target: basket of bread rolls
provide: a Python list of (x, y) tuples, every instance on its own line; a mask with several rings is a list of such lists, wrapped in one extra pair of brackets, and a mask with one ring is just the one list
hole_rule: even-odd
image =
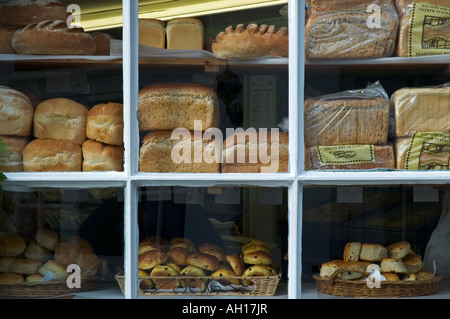
[[(280, 277), (278, 268), (270, 252), (269, 243), (256, 238), (251, 239), (240, 247), (239, 252), (227, 253), (225, 248), (215, 243), (207, 242), (197, 245), (187, 237), (176, 237), (169, 240), (158, 236), (151, 236), (140, 241), (138, 252), (138, 285), (139, 295), (143, 296), (147, 295), (208, 294), (260, 296), (274, 296)], [(124, 275), (122, 271), (115, 276), (123, 293), (124, 291)]]
[(44, 227), (36, 230), (34, 236), (27, 241), (20, 235), (0, 231), (0, 297), (14, 298), (18, 297), (25, 298), (46, 298), (93, 290), (101, 275), (102, 259), (95, 254), (89, 242), (76, 234), (64, 239), (59, 232)]
[(343, 258), (329, 261), (321, 264), (320, 272), (313, 275), (318, 291), (337, 296), (371, 298), (410, 297), (437, 293), (439, 281), (443, 279), (442, 275), (437, 274), (433, 271), (423, 268), (422, 257), (414, 252), (409, 241), (398, 241), (385, 246), (377, 243), (348, 242), (344, 247)]

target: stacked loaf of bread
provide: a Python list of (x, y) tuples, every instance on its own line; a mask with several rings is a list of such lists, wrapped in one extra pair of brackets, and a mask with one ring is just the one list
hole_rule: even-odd
[(63, 239), (59, 233), (49, 228), (39, 228), (35, 233), (34, 237), (27, 242), (20, 236), (4, 232), (0, 232), (0, 283), (15, 283), (19, 284), (26, 283), (35, 283), (41, 281), (45, 275), (45, 280), (65, 280), (71, 272), (66, 271), (67, 266), (74, 264), (78, 265), (82, 273), (89, 271), (89, 274), (93, 275), (97, 272), (100, 259), (94, 252), (89, 242), (77, 235), (73, 235), (67, 239)]
[(225, 248), (215, 243), (206, 242), (196, 246), (189, 238), (181, 237), (176, 237), (169, 240), (156, 236), (151, 236), (140, 241), (138, 253), (138, 265), (140, 281), (140, 289), (157, 289), (194, 288), (204, 291), (209, 280), (217, 280), (223, 285), (244, 285), (249, 286), (254, 285), (250, 277), (259, 276), (274, 276), (278, 274), (275, 262), (271, 255), (268, 243), (259, 239), (252, 239), (242, 246), (240, 253), (227, 253)]
[(448, 119), (448, 111), (450, 107), (450, 86), (446, 85), (434, 87), (410, 88), (402, 88), (394, 92), (391, 97), (395, 122), (396, 167), (399, 169), (449, 169), (450, 159), (448, 153), (448, 149), (450, 146), (450, 125)]
[(320, 276), (324, 278), (328, 278), (336, 276), (341, 279), (346, 280), (363, 280), (371, 274), (372, 270), (379, 269), (381, 281), (404, 281), (427, 280), (433, 277), (434, 273), (423, 268), (423, 262), (421, 256), (416, 254), (411, 247), (410, 243), (406, 241), (401, 241), (390, 244), (386, 246), (380, 244), (374, 243), (348, 242), (345, 246), (343, 253), (343, 258), (329, 261), (322, 264), (320, 268)]
[(338, 93), (309, 98), (304, 101), (304, 108), (305, 164), (305, 169), (361, 169), (384, 168), (394, 168), (394, 156), (392, 146), (388, 144), (389, 114), (390, 107), (388, 95), (377, 81), (364, 89), (356, 90), (350, 90)]
[(177, 50), (204, 50), (204, 27), (202, 21), (197, 18), (174, 18), (166, 22), (158, 19), (139, 19), (139, 30), (139, 44), (145, 45), (158, 48), (163, 48)]
[(141, 172), (220, 172), (220, 146), (211, 131), (217, 130), (220, 122), (219, 100), (215, 89), (208, 85), (196, 83), (180, 83), (168, 82), (148, 85), (141, 89), (139, 93), (139, 130), (145, 134), (140, 150), (139, 166)]

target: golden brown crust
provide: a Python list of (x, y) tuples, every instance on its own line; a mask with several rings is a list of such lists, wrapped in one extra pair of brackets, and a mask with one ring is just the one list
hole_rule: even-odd
[(222, 285), (239, 285), (239, 278), (225, 278), (228, 277), (237, 277), (237, 276), (234, 272), (234, 271), (224, 268), (219, 268), (219, 269), (213, 272), (210, 276), (212, 278), (219, 281)]
[[(191, 289), (192, 288), (199, 288), (201, 292), (202, 290), (203, 292), (206, 288), (206, 282), (207, 282), (206, 278), (195, 279), (191, 278), (185, 278), (180, 280), (180, 285), (185, 288)], [(183, 277), (206, 277), (206, 276), (205, 272), (201, 269), (197, 267), (190, 265), (189, 265), (182, 269), (180, 275)]]
[(59, 236), (57, 232), (51, 229), (45, 228), (38, 228), (33, 239), (41, 246), (51, 251), (55, 250), (59, 242)]
[(49, 260), (41, 266), (38, 270), (38, 273), (44, 276), (48, 273), (51, 273), (55, 279), (59, 280), (64, 279), (68, 277), (68, 271), (67, 273), (66, 269), (67, 268), (53, 260)]
[(167, 49), (182, 50), (204, 50), (204, 27), (202, 22), (200, 19), (188, 17), (181, 17), (179, 18), (174, 18), (168, 21), (166, 25), (166, 45)]
[(14, 234), (4, 233), (0, 233), (0, 256), (3, 257), (15, 257), (20, 255), (25, 250), (27, 245), (26, 244), (25, 240), (20, 236)]
[(16, 258), (12, 263), (10, 266), (10, 272), (11, 272), (23, 275), (28, 275), (32, 274), (37, 273), (42, 264), (43, 263), (38, 260), (29, 259), (23, 258)]
[(29, 142), (29, 137), (15, 136), (6, 136), (2, 135), (0, 138), (9, 150), (0, 154), (0, 172), (19, 172), (23, 171), (23, 157), (22, 153), (24, 148)]
[(187, 263), (192, 266), (198, 267), (198, 268), (210, 271), (214, 271), (218, 269), (220, 264), (217, 258), (211, 255), (206, 254), (202, 253), (196, 253), (190, 255), (187, 260)]
[(255, 243), (255, 244), (246, 245), (241, 248), (241, 253), (244, 255), (259, 251), (263, 251), (267, 253), (268, 254), (270, 254), (270, 249), (268, 246)]
[(94, 40), (96, 44), (96, 48), (95, 55), (110, 55), (110, 41), (114, 39), (110, 34), (103, 32), (92, 32), (90, 34)]
[[(154, 267), (150, 274), (150, 276), (156, 287), (156, 288), (161, 289), (173, 289), (179, 286), (179, 281), (175, 278), (180, 274), (177, 270), (172, 267), (168, 265), (159, 265)], [(159, 277), (174, 277), (173, 279), (169, 278), (156, 278)]]
[(30, 240), (30, 241), (27, 247), (24, 252), (24, 256), (25, 258), (38, 260), (42, 262), (45, 262), (53, 257), (53, 255), (52, 251), (45, 248), (41, 246), (34, 240)]
[(139, 19), (138, 24), (139, 40), (139, 44), (140, 44), (163, 49), (166, 47), (166, 35), (165, 22), (161, 20), (157, 19)]
[(138, 265), (139, 269), (145, 270), (149, 270), (167, 261), (167, 256), (165, 252), (161, 250), (150, 250), (138, 256)]
[(220, 246), (214, 243), (204, 243), (198, 246), (198, 250), (199, 252), (209, 254), (215, 256), (219, 261), (220, 262), (226, 262), (225, 253), (223, 247)]
[(66, 11), (66, 7), (62, 2), (53, 0), (13, 0), (0, 5), (0, 20), (4, 25), (25, 26), (29, 24), (37, 23), (46, 20), (66, 20), (70, 14)]
[(84, 171), (123, 171), (124, 146), (111, 145), (96, 141), (88, 139), (82, 145), (83, 160), (82, 169)]
[(68, 28), (66, 21), (58, 20), (52, 21), (48, 20), (33, 24), (30, 24), (23, 28), (16, 31), (13, 36), (12, 41), (13, 47), (18, 54), (35, 54), (58, 55), (93, 55), (96, 51), (96, 43), (92, 36), (84, 31), (82, 27)]
[(187, 260), (191, 253), (187, 248), (183, 247), (171, 247), (167, 252), (168, 260), (180, 266), (184, 266), (188, 265), (188, 264)]
[(360, 254), (361, 250), (361, 242), (348, 242), (345, 246), (344, 248), (343, 259), (344, 262), (351, 261), (358, 261), (359, 259)]
[(77, 263), (78, 259), (78, 249), (71, 243), (66, 241), (64, 242), (60, 242), (56, 248), (54, 255), (54, 260), (65, 266), (69, 266), (68, 265)]
[(231, 255), (226, 255), (226, 259), (229, 264), (235, 273), (239, 276), (240, 276), (245, 272), (246, 268), (241, 256), (237, 254), (229, 254)]
[(5, 86), (0, 86), (0, 103), (2, 107), (0, 111), (0, 135), (10, 135), (27, 136), (32, 133), (32, 126), (34, 109), (32, 104), (27, 96), (21, 92)]
[(93, 274), (95, 274), (98, 268), (99, 263), (99, 259), (97, 255), (91, 250), (83, 248), (78, 251), (78, 259), (76, 263), (78, 264), (83, 272), (85, 271), (89, 271)]
[(271, 256), (267, 252), (263, 251), (256, 251), (243, 255), (243, 259), (244, 263), (254, 265), (262, 265), (269, 266), (274, 265), (274, 261)]
[(0, 25), (0, 53), (7, 53), (12, 54), (16, 53), (12, 45), (12, 39), (13, 35), (19, 28), (20, 27), (10, 26)]
[(392, 258), (398, 259), (402, 259), (403, 258), (411, 252), (411, 246), (409, 242), (405, 241), (400, 241), (402, 242), (397, 242), (387, 245), (386, 247), (388, 251), (388, 256)]
[(12, 263), (16, 258), (14, 257), (0, 257), (0, 273), (5, 273), (10, 272), (10, 267)]
[(123, 130), (124, 126), (123, 119), (123, 104), (111, 102), (94, 105), (87, 113), (86, 134), (88, 138), (111, 145), (123, 145)]
[(7, 272), (9, 273), (4, 273), (0, 274), (0, 283), (3, 284), (20, 284), (25, 282), (25, 280), (23, 276), (19, 274), (13, 273), (11, 273)]

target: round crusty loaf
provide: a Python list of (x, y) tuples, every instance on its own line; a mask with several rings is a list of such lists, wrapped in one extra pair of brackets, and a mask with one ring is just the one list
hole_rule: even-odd
[(12, 45), (16, 52), (20, 54), (68, 55), (93, 55), (96, 51), (96, 43), (90, 34), (86, 33), (82, 27), (68, 28), (66, 21), (58, 20), (52, 21), (48, 20), (33, 24), (30, 24), (23, 28), (16, 31), (13, 36), (12, 41)]
[(26, 243), (24, 239), (20, 236), (19, 235), (11, 234), (3, 232), (0, 232), (0, 257), (14, 257), (18, 256), (23, 253), (23, 252), (26, 248)]
[(83, 105), (70, 99), (64, 98), (54, 98), (43, 101), (36, 107), (34, 115), (33, 124), (34, 137), (43, 139), (64, 140), (75, 144), (80, 145), (87, 139), (86, 132), (86, 128), (88, 109)]
[(39, 228), (36, 232), (34, 238), (34, 239), (38, 244), (46, 249), (53, 251), (55, 250), (59, 242), (59, 237), (58, 233), (50, 229), (46, 228)]
[(11, 272), (23, 275), (28, 275), (32, 274), (37, 273), (42, 264), (40, 261), (31, 259), (21, 258), (16, 258), (13, 262), (10, 267), (10, 272)]
[(82, 146), (83, 160), (83, 171), (123, 171), (123, 162), (124, 150), (123, 146), (110, 145), (92, 140), (89, 139), (84, 142)]
[(138, 268), (144, 270), (148, 270), (153, 268), (167, 261), (167, 255), (164, 251), (156, 249), (157, 250), (151, 250), (144, 253), (138, 256)]
[(66, 20), (70, 14), (66, 12), (66, 7), (62, 2), (54, 0), (12, 0), (8, 2), (0, 5), (0, 20), (4, 25), (25, 26), (29, 24), (40, 22), (46, 20)]
[(13, 35), (19, 28), (20, 27), (10, 26), (0, 25), (0, 53), (8, 53), (12, 54), (16, 53), (12, 45), (12, 39)]
[(64, 241), (59, 243), (55, 250), (54, 256), (54, 260), (59, 263), (65, 266), (66, 266), (77, 263), (79, 255), (77, 248), (69, 242), (68, 241)]
[(42, 262), (46, 262), (47, 260), (51, 259), (53, 255), (51, 251), (39, 245), (35, 240), (31, 240), (28, 245), (25, 251), (24, 252), (24, 257), (25, 257), (29, 259), (33, 259), (38, 260)]
[(123, 105), (119, 103), (110, 102), (108, 103), (103, 103), (95, 105), (88, 111), (87, 118), (86, 133), (88, 138), (100, 142), (112, 145), (123, 145), (123, 130), (124, 126), (123, 119)]
[(0, 284), (20, 284), (25, 282), (25, 280), (23, 276), (19, 274), (9, 272), (7, 273), (1, 273), (0, 276)]
[(51, 273), (55, 279), (59, 280), (64, 279), (68, 277), (68, 273), (65, 267), (57, 262), (53, 260), (49, 260), (41, 266), (38, 270), (38, 273), (44, 276), (48, 273)]
[(28, 97), (24, 94), (11, 88), (4, 86), (0, 86), (0, 105), (3, 105), (0, 109), (0, 135), (10, 135), (27, 136), (31, 134), (32, 130), (33, 112), (34, 112), (33, 107)]
[(80, 146), (67, 141), (46, 139), (36, 139), (29, 142), (23, 151), (23, 159), (24, 171), (29, 172), (61, 171), (81, 171), (82, 165), (82, 151)]
[(0, 136), (0, 138), (4, 143), (7, 147), (7, 151), (0, 154), (0, 171), (5, 172), (23, 172), (23, 156), (22, 154), (23, 150), (29, 141), (29, 137), (15, 136)]
[(99, 259), (97, 255), (91, 250), (89, 249), (83, 248), (78, 251), (78, 259), (76, 263), (77, 264), (78, 264), (83, 272), (86, 271), (91, 271), (92, 274), (95, 274), (98, 268), (99, 263)]

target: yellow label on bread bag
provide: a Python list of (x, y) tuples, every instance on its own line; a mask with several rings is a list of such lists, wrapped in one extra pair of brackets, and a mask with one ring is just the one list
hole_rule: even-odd
[(450, 133), (444, 132), (415, 132), (411, 138), (409, 147), (407, 151), (405, 162), (405, 169), (414, 170), (449, 170), (450, 154)]
[(332, 146), (317, 146), (317, 151), (319, 159), (321, 165), (343, 165), (363, 163), (371, 162), (375, 162), (374, 148), (373, 145), (334, 145)]
[(450, 54), (450, 6), (438, 6), (423, 2), (414, 2), (411, 13), (411, 19), (409, 37), (409, 50), (408, 54), (410, 57), (436, 55)]

